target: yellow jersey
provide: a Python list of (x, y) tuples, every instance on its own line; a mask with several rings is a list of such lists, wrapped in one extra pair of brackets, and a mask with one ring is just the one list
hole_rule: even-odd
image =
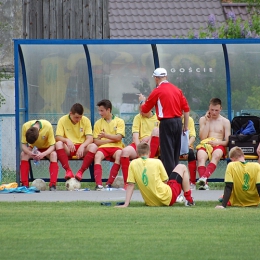
[[(125, 124), (124, 120), (120, 118), (113, 115), (112, 118), (112, 120), (108, 122), (103, 118), (101, 118), (95, 122), (93, 134), (93, 138), (96, 139), (97, 139), (99, 134), (103, 131), (108, 134), (115, 135), (120, 134), (123, 138), (125, 135)], [(109, 147), (116, 147), (123, 148), (124, 146), (122, 139), (121, 141), (117, 142), (109, 143), (99, 146), (100, 148)], [(106, 138), (102, 138), (102, 140), (106, 140)]]
[(172, 198), (172, 191), (170, 187), (164, 182), (168, 180), (168, 176), (162, 163), (159, 159), (149, 158), (139, 158), (132, 160), (129, 166), (129, 169), (127, 181), (129, 183), (136, 183), (139, 188), (146, 205), (151, 206), (169, 206)]
[(55, 141), (53, 128), (50, 122), (46, 120), (41, 119), (39, 120), (31, 120), (23, 124), (22, 129), (22, 135), (21, 140), (22, 144), (27, 144), (26, 138), (26, 134), (27, 130), (31, 127), (36, 123), (39, 122), (40, 126), (39, 132), (39, 136), (35, 143), (29, 145), (33, 147), (34, 146), (35, 146), (39, 149), (44, 149), (48, 148), (53, 145), (55, 145)]
[(152, 131), (155, 127), (159, 127), (159, 121), (156, 114), (153, 114), (153, 116), (149, 118), (147, 117), (145, 117), (140, 114), (139, 114), (134, 117), (132, 128), (132, 133), (139, 133), (139, 140), (143, 139), (144, 137), (151, 136)]
[(229, 200), (232, 206), (256, 206), (260, 203), (259, 196), (256, 185), (260, 183), (260, 166), (258, 163), (250, 162), (243, 162), (237, 161), (235, 162), (230, 162), (227, 167), (225, 175), (225, 183), (233, 183), (233, 187), (231, 195)]
[(69, 114), (61, 117), (58, 122), (56, 132), (56, 136), (59, 136), (70, 139), (74, 144), (81, 144), (85, 142), (87, 134), (88, 135), (92, 136), (92, 128), (90, 120), (87, 117), (83, 116), (79, 122), (75, 124), (73, 124), (70, 118)]

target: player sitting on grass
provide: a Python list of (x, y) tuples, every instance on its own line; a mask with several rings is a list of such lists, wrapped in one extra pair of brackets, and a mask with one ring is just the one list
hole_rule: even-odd
[(236, 146), (231, 149), (229, 153), (229, 157), (231, 161), (228, 165), (225, 174), (225, 186), (224, 193), (222, 201), (222, 205), (215, 206), (218, 208), (226, 208), (226, 206), (258, 206), (260, 199), (260, 164), (253, 162), (246, 162), (242, 149)]
[(130, 164), (130, 160), (135, 159), (138, 157), (137, 153), (136, 148), (139, 143), (148, 143), (151, 149), (150, 158), (154, 158), (158, 152), (159, 148), (159, 121), (156, 115), (151, 110), (147, 113), (141, 112), (134, 117), (132, 129), (132, 143), (123, 149), (122, 152), (120, 162), (124, 180), (125, 188), (126, 190), (127, 183), (126, 185), (127, 180), (129, 164)]
[(185, 200), (186, 198), (185, 205), (188, 206), (192, 206), (196, 204), (191, 196), (191, 194), (188, 171), (186, 166), (182, 164), (179, 164), (175, 167), (168, 180), (168, 176), (162, 163), (159, 159), (155, 159), (149, 158), (150, 152), (150, 146), (146, 143), (140, 143), (137, 147), (137, 153), (140, 158), (132, 160), (129, 167), (129, 172), (127, 180), (128, 184), (126, 192), (125, 204), (117, 207), (126, 207), (129, 205), (134, 189), (134, 184), (137, 183), (141, 193), (146, 205), (151, 206), (170, 206), (175, 203), (177, 198), (183, 189)]

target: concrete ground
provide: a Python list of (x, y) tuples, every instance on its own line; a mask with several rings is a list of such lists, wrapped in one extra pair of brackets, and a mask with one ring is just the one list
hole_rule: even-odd
[[(77, 201), (94, 201), (98, 202), (115, 201), (119, 202), (120, 201), (124, 201), (126, 192), (123, 190), (113, 190), (109, 191), (105, 190), (106, 191), (54, 191), (56, 192), (50, 191), (42, 191), (39, 193), (33, 193), (29, 194), (23, 193), (16, 193), (0, 194), (0, 201), (12, 202), (31, 201), (53, 202), (60, 201), (66, 202)], [(192, 191), (192, 196), (195, 201), (216, 201), (217, 203), (219, 197), (223, 194), (223, 190), (207, 190), (205, 191), (197, 190)], [(142, 202), (143, 200), (139, 190), (135, 190), (132, 197), (132, 201), (138, 201)]]

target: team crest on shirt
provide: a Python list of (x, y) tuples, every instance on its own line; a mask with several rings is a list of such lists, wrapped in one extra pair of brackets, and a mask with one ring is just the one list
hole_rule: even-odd
[(154, 125), (156, 127), (158, 127), (159, 123), (160, 122), (155, 122)]
[(80, 128), (80, 132), (83, 132), (83, 128)]
[(44, 140), (46, 139), (46, 136), (42, 136), (41, 139)]
[(115, 132), (117, 130), (117, 126), (115, 126), (114, 128)]

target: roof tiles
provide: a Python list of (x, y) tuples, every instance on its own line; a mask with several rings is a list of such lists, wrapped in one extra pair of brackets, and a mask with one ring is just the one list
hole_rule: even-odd
[(156, 2), (153, 0), (109, 0), (109, 16), (110, 32), (111, 38), (162, 38), (185, 37), (191, 29), (196, 30), (202, 26), (206, 26), (210, 14), (214, 14), (218, 22), (221, 23), (225, 21), (225, 19), (221, 4), (219, 0), (188, 0), (184, 1), (174, 0), (161, 0)]

